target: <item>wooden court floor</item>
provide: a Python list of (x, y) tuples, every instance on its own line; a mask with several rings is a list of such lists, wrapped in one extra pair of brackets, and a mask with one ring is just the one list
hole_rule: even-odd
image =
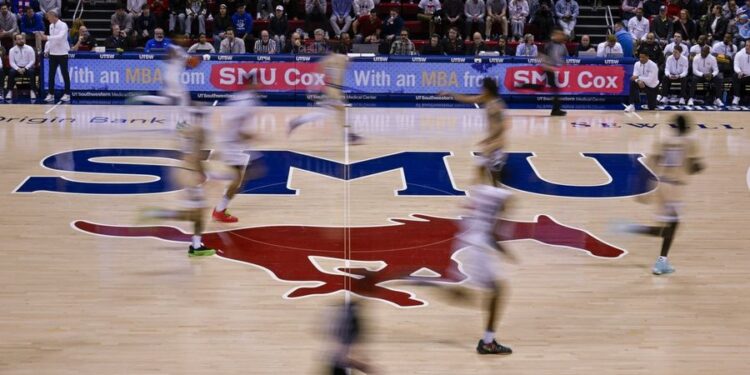
[[(451, 236), (446, 227), (415, 224), (414, 213), (429, 216), (432, 223), (458, 218), (463, 197), (425, 193), (418, 185), (432, 181), (440, 189), (462, 191), (470, 186), (474, 145), (483, 135), (484, 115), (477, 109), (353, 108), (348, 115), (353, 130), (365, 137), (365, 145), (345, 146), (340, 129), (323, 120), (286, 137), (286, 121), (310, 109), (271, 107), (260, 110), (253, 125), (261, 137), (252, 149), (288, 151), (343, 165), (400, 154), (396, 167), (345, 181), (315, 170), (316, 162), (292, 170), (286, 186), (296, 194), (240, 194), (229, 208), (241, 221), (232, 225), (209, 223), (212, 239), (245, 251), (240, 256), (191, 259), (186, 256), (187, 244), (150, 237), (125, 237), (137, 223), (137, 209), (149, 206), (178, 207), (179, 192), (113, 195), (108, 193), (17, 192), (31, 177), (64, 177), (71, 181), (127, 184), (157, 181), (153, 176), (125, 175), (116, 168), (105, 174), (79, 173), (45, 167), (41, 162), (55, 153), (57, 169), (72, 170), (86, 163), (68, 152), (107, 149), (176, 149), (170, 129), (178, 115), (174, 108), (123, 106), (42, 106), (0, 105), (0, 185), (2, 252), (0, 266), (0, 374), (319, 374), (330, 345), (325, 335), (331, 306), (342, 301), (345, 293), (336, 284), (349, 277), (340, 268), (345, 258), (384, 273), (389, 262), (407, 262), (419, 273), (441, 273), (430, 264), (451, 262), (428, 251), (387, 255), (393, 249), (420, 236), (443, 245)], [(633, 196), (566, 197), (514, 189), (516, 201), (507, 219), (522, 222), (539, 222), (541, 214), (624, 253), (608, 258), (532, 240), (514, 240), (507, 245), (521, 261), (504, 265), (513, 291), (498, 330), (499, 340), (515, 349), (511, 357), (479, 357), (473, 350), (482, 333), (482, 317), (478, 309), (451, 304), (432, 290), (391, 280), (380, 286), (386, 297), (366, 299), (367, 340), (360, 349), (382, 374), (750, 374), (750, 275), (750, 221), (750, 123), (743, 113), (693, 113), (697, 127), (692, 135), (698, 139), (708, 168), (687, 185), (684, 215), (670, 257), (678, 272), (658, 278), (649, 274), (661, 243), (657, 239), (617, 234), (608, 229), (615, 220), (652, 223), (654, 207), (637, 202)], [(544, 181), (571, 186), (607, 185), (611, 180), (588, 154), (647, 154), (657, 138), (669, 132), (670, 111), (627, 115), (614, 111), (571, 111), (567, 118), (550, 118), (542, 111), (514, 110), (510, 112), (509, 152), (533, 152), (533, 169)], [(261, 253), (263, 235), (307, 249), (339, 243), (316, 255), (277, 258), (274, 252)], [(119, 236), (94, 235), (73, 224), (80, 221), (124, 227)], [(144, 165), (175, 163), (151, 157), (104, 157), (98, 161)], [(418, 161), (398, 169), (409, 158), (446, 152), (444, 165)], [(222, 183), (207, 183), (208, 200), (212, 205), (221, 197)], [(394, 219), (411, 220), (414, 230), (395, 230)], [(399, 194), (411, 177), (418, 195)], [(218, 106), (212, 123), (216, 129), (223, 109)], [(163, 222), (186, 232), (186, 223)], [(52, 189), (67, 186), (60, 178)]]

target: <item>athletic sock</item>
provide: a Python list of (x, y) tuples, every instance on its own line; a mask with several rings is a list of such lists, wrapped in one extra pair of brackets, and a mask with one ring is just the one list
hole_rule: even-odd
[(223, 196), (219, 203), (216, 207), (215, 209), (217, 212), (221, 212), (227, 209), (230, 200), (226, 195), (224, 196)]
[(202, 239), (200, 235), (196, 235), (192, 236), (192, 245), (194, 249), (197, 249), (201, 247), (202, 246), (201, 242)]
[(492, 331), (486, 331), (484, 334), (483, 340), (484, 344), (489, 344), (493, 342), (495, 338), (495, 333)]
[(663, 262), (667, 261), (667, 257), (665, 256), (659, 256), (658, 260), (659, 262)]

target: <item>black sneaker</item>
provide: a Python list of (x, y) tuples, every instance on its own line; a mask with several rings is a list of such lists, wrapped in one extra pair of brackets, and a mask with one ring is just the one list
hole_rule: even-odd
[(207, 247), (201, 243), (201, 247), (197, 248), (195, 248), (191, 245), (190, 245), (188, 253), (189, 257), (211, 256), (215, 254), (215, 250)]
[(494, 354), (507, 355), (512, 353), (511, 348), (502, 345), (498, 343), (494, 340), (489, 344), (485, 344), (483, 340), (480, 339), (476, 349), (479, 354)]
[(566, 116), (567, 114), (567, 112), (566, 111), (558, 110), (553, 110), (550, 115), (551, 116)]

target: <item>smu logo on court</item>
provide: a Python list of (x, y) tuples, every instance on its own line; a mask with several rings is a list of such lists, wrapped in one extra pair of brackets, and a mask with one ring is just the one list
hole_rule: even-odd
[[(245, 194), (296, 195), (297, 191), (289, 188), (288, 184), (293, 170), (301, 170), (340, 180), (354, 180), (390, 171), (400, 171), (404, 182), (403, 188), (395, 192), (399, 196), (453, 196), (466, 194), (455, 187), (447, 162), (452, 152), (402, 152), (355, 162), (347, 165), (332, 160), (290, 151), (269, 150), (261, 151), (266, 172), (263, 177), (248, 182), (241, 190)], [(68, 151), (49, 156), (41, 162), (44, 167), (57, 171), (153, 177), (147, 182), (91, 182), (75, 181), (57, 176), (30, 176), (18, 187), (16, 192), (27, 193), (42, 191), (65, 193), (118, 195), (123, 194), (144, 194), (170, 192), (181, 189), (167, 178), (171, 170), (179, 167), (156, 164), (133, 164), (125, 162), (107, 162), (95, 160), (101, 158), (158, 158), (180, 160), (180, 151), (167, 149), (105, 148)], [(581, 155), (597, 162), (602, 174), (610, 179), (607, 183), (587, 186), (559, 184), (545, 179), (537, 173), (533, 165), (534, 154), (525, 152), (508, 153), (506, 171), (513, 171), (503, 176), (503, 183), (511, 188), (525, 192), (563, 197), (596, 198), (624, 197), (647, 193), (651, 188), (643, 182), (652, 173), (640, 162), (641, 154), (621, 153), (585, 153)], [(207, 160), (211, 151), (204, 151), (202, 158)]]

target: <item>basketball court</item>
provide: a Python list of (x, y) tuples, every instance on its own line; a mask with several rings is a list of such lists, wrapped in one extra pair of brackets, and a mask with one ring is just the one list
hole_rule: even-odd
[[(683, 218), (669, 257), (678, 272), (657, 278), (649, 271), (659, 252), (660, 239), (614, 233), (609, 227), (618, 220), (653, 223), (654, 206), (636, 201), (643, 193), (626, 178), (641, 169), (637, 154), (647, 154), (658, 137), (670, 132), (671, 112), (570, 111), (566, 118), (551, 118), (542, 110), (510, 110), (509, 150), (529, 175), (516, 176), (515, 201), (507, 219), (529, 230), (507, 245), (521, 262), (505, 266), (513, 290), (497, 333), (499, 341), (514, 348), (510, 357), (477, 356), (474, 348), (482, 333), (483, 317), (477, 308), (455, 306), (432, 290), (398, 281), (394, 268), (430, 278), (460, 264), (461, 253), (449, 254), (452, 231), (473, 176), (475, 143), (484, 136), (484, 111), (471, 108), (349, 108), (351, 128), (366, 139), (363, 145), (348, 145), (339, 127), (321, 120), (286, 137), (287, 121), (312, 108), (264, 107), (253, 124), (262, 138), (250, 148), (265, 151), (267, 181), (249, 187), (230, 204), (230, 211), (241, 219), (236, 225), (209, 223), (205, 240), (221, 250), (218, 256), (189, 259), (184, 235), (191, 227), (181, 222), (140, 223), (137, 212), (144, 207), (178, 207), (180, 194), (159, 183), (159, 166), (176, 166), (178, 161), (147, 151), (178, 149), (171, 130), (179, 114), (171, 107), (1, 105), (0, 140), (3, 259), (0, 263), (0, 366), (1, 374), (209, 374), (317, 374), (326, 358), (328, 309), (362, 287), (361, 268), (385, 274), (385, 279), (367, 299), (367, 339), (363, 352), (382, 374), (750, 374), (750, 323), (749, 232), (750, 192), (750, 125), (742, 112), (700, 112), (692, 115), (707, 170), (690, 178)], [(209, 181), (206, 186), (209, 203), (217, 203), (224, 183)], [(216, 107), (213, 122), (219, 127), (222, 107)], [(209, 161), (210, 169), (221, 170), (219, 162)]]

